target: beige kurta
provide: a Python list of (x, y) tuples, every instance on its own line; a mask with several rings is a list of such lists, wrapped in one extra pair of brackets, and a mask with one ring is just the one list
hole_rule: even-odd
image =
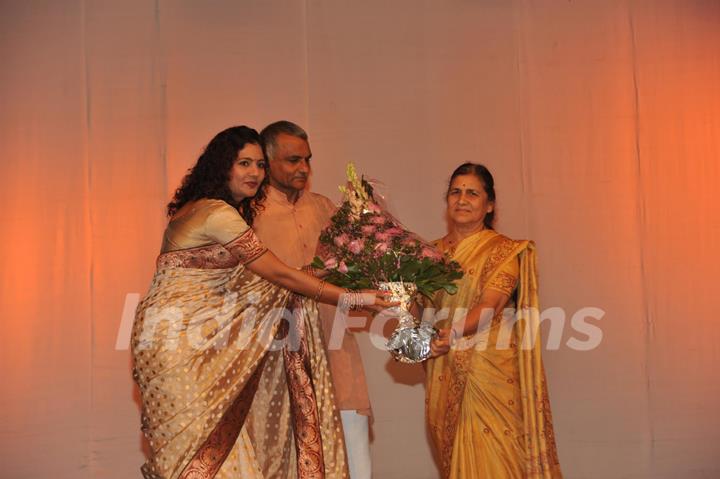
[[(260, 239), (277, 257), (292, 267), (298, 268), (311, 263), (316, 251), (320, 234), (323, 228), (328, 225), (335, 207), (327, 197), (305, 190), (293, 205), (282, 192), (272, 187), (268, 187), (264, 208), (255, 220), (253, 228)], [(356, 410), (361, 414), (370, 415), (370, 406), (364, 370), (357, 342), (352, 332), (345, 328), (343, 324), (335, 323), (335, 306), (319, 305), (320, 315), (326, 346), (329, 342), (334, 327), (344, 329), (341, 345), (339, 349), (329, 349), (328, 355), (332, 377), (334, 382), (338, 409), (343, 410)]]

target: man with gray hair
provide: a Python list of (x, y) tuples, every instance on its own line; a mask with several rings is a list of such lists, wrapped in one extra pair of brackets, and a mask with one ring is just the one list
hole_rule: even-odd
[[(288, 121), (279, 121), (266, 126), (261, 133), (266, 156), (269, 163), (269, 181), (262, 207), (254, 221), (253, 228), (259, 239), (281, 260), (294, 268), (310, 264), (315, 253), (321, 231), (329, 222), (336, 208), (328, 198), (308, 190), (307, 186), (311, 170), (311, 153), (307, 133), (297, 125)], [(335, 396), (343, 425), (351, 479), (365, 479), (371, 477), (371, 464), (369, 448), (369, 418), (371, 413), (365, 376), (358, 345), (353, 333), (342, 324), (333, 324), (335, 317), (335, 307), (321, 304), (319, 308), (320, 319), (327, 346), (333, 328), (343, 327), (344, 333), (341, 347), (327, 350), (332, 379), (335, 385)]]

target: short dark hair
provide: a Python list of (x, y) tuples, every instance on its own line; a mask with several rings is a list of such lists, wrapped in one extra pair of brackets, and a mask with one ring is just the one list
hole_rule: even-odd
[[(453, 180), (457, 177), (463, 175), (473, 175), (479, 179), (482, 184), (490, 202), (495, 203), (496, 197), (494, 186), (494, 179), (491, 173), (484, 165), (468, 162), (466, 162), (455, 169), (452, 174), (448, 183), (448, 187), (446, 193), (446, 199)], [(488, 229), (493, 229), (495, 217), (495, 207), (493, 210), (485, 215), (483, 220), (484, 226)]]
[(254, 198), (245, 198), (239, 202), (234, 199), (228, 184), (229, 174), (234, 162), (237, 158), (238, 152), (248, 144), (261, 144), (261, 140), (257, 131), (246, 126), (235, 126), (222, 131), (215, 136), (208, 144), (196, 163), (188, 172), (182, 181), (181, 185), (176, 191), (172, 200), (167, 206), (167, 216), (172, 216), (188, 202), (204, 198), (217, 199), (223, 200), (238, 210), (248, 224), (252, 225), (257, 209), (252, 200), (265, 196), (265, 187), (267, 183), (267, 164), (265, 177)]
[(270, 124), (263, 129), (260, 133), (264, 154), (268, 160), (273, 158), (274, 150), (277, 146), (277, 137), (282, 134), (284, 134), (300, 138), (306, 141), (308, 140), (308, 136), (305, 130), (296, 124), (286, 120), (282, 120)]

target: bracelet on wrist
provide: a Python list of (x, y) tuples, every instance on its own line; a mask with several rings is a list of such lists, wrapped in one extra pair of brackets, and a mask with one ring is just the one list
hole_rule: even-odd
[(326, 281), (323, 279), (324, 280), (320, 280), (320, 282), (318, 286), (318, 289), (314, 298), (314, 302), (319, 302), (323, 291), (325, 286)]

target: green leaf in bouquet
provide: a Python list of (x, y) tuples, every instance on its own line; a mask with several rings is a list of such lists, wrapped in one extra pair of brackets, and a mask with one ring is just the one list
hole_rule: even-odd
[(340, 287), (353, 289), (356, 287), (354, 279), (336, 271), (334, 271), (325, 277), (325, 280), (330, 283)]
[(396, 266), (397, 260), (392, 252), (388, 252), (379, 258), (378, 272), (383, 276), (385, 280), (394, 281), (398, 281), (399, 277), (397, 273), (397, 268)]
[(325, 265), (323, 261), (320, 257), (317, 256), (316, 255), (310, 265), (312, 267), (318, 269), (325, 269)]
[(353, 263), (346, 262), (348, 270), (348, 274), (350, 275), (354, 273), (358, 273), (360, 272), (360, 268), (359, 265), (353, 262)]
[(416, 261), (412, 259), (406, 259), (403, 261), (401, 261), (401, 266), (398, 270), (398, 277), (406, 278), (410, 281), (417, 277), (421, 270), (421, 264)]

